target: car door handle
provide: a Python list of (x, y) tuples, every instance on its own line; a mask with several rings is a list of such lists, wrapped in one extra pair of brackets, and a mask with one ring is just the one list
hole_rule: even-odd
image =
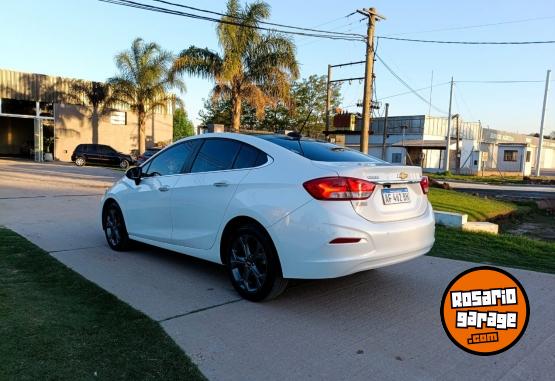
[(158, 189), (159, 191), (164, 192), (171, 190), (170, 189), (170, 187), (166, 185), (162, 185), (164, 186), (160, 186)]
[(214, 186), (219, 187), (226, 187), (230, 184), (226, 181), (221, 181), (213, 183)]

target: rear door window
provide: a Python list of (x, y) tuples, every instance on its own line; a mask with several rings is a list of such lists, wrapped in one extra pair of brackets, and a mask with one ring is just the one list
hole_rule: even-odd
[(237, 169), (250, 168), (262, 165), (267, 162), (267, 155), (263, 152), (256, 148), (250, 145), (246, 144), (242, 144), (238, 155), (237, 156), (233, 165), (233, 169)]
[(199, 151), (195, 160), (191, 168), (191, 173), (206, 172), (226, 170), (231, 169), (238, 153), (241, 147), (241, 143), (237, 141), (226, 139), (205, 139), (203, 144)]

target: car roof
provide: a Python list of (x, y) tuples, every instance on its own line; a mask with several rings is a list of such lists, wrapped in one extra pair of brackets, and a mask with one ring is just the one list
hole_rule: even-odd
[(222, 133), (207, 133), (193, 136), (181, 139), (173, 144), (191, 140), (200, 139), (217, 138), (237, 140), (254, 146), (260, 149), (272, 157), (275, 155), (286, 156), (293, 160), (299, 160), (299, 158), (304, 159), (303, 157), (270, 141), (272, 139), (264, 139), (263, 136), (273, 136), (280, 137), (278, 136), (288, 137), (285, 135), (272, 134), (264, 135), (250, 135), (237, 133), (226, 132)]

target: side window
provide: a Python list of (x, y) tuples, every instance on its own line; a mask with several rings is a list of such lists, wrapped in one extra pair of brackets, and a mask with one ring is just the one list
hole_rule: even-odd
[(238, 152), (241, 147), (241, 143), (239, 142), (227, 139), (206, 139), (199, 152), (195, 160), (191, 169), (191, 173), (217, 171), (231, 169)]
[(145, 176), (159, 176), (172, 175), (181, 173), (186, 163), (189, 161), (197, 146), (197, 141), (195, 140), (176, 145), (163, 152), (151, 161), (146, 169), (142, 170)]
[(267, 155), (263, 152), (256, 148), (247, 144), (242, 144), (238, 155), (234, 162), (233, 169), (251, 168), (254, 167), (259, 166), (267, 162)]
[(104, 145), (99, 145), (97, 149), (99, 154), (103, 155), (107, 155), (111, 154), (111, 151), (109, 147)]

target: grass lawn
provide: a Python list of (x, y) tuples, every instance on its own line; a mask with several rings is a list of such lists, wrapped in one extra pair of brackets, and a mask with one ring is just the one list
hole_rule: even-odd
[(44, 251), (10, 230), (0, 228), (0, 380), (51, 380), (122, 379), (145, 380), (159, 379), (168, 380), (199, 380), (204, 378), (193, 363), (166, 334), (158, 324), (58, 262)]
[(427, 175), (433, 179), (440, 180), (460, 180), (473, 182), (488, 183), (494, 184), (511, 183), (523, 183), (523, 176), (498, 176), (500, 175), (492, 176), (461, 175), (449, 173), (450, 174), (440, 174), (432, 173)]
[(472, 233), (440, 226), (436, 226), (436, 242), (432, 250), (428, 255), (466, 261), (510, 267), (550, 273), (555, 273), (555, 242), (551, 242), (529, 239), (524, 237), (502, 234), (498, 236), (487, 234)]
[(537, 177), (533, 176), (529, 176), (529, 180), (524, 180), (523, 176), (508, 176), (492, 175), (488, 176), (466, 175), (459, 175), (451, 173), (447, 174), (429, 173), (427, 175), (431, 178), (437, 180), (458, 180), (481, 183), (498, 184), (517, 184), (530, 183), (530, 181), (536, 183), (546, 182), (550, 180), (554, 180), (555, 178), (551, 176), (543, 176)]
[(463, 213), (468, 214), (469, 221), (482, 221), (499, 216), (505, 215), (516, 212), (519, 208), (516, 204), (508, 202), (504, 202), (492, 199), (487, 199), (460, 192), (436, 188), (430, 188), (429, 199), (434, 209), (433, 210)]

